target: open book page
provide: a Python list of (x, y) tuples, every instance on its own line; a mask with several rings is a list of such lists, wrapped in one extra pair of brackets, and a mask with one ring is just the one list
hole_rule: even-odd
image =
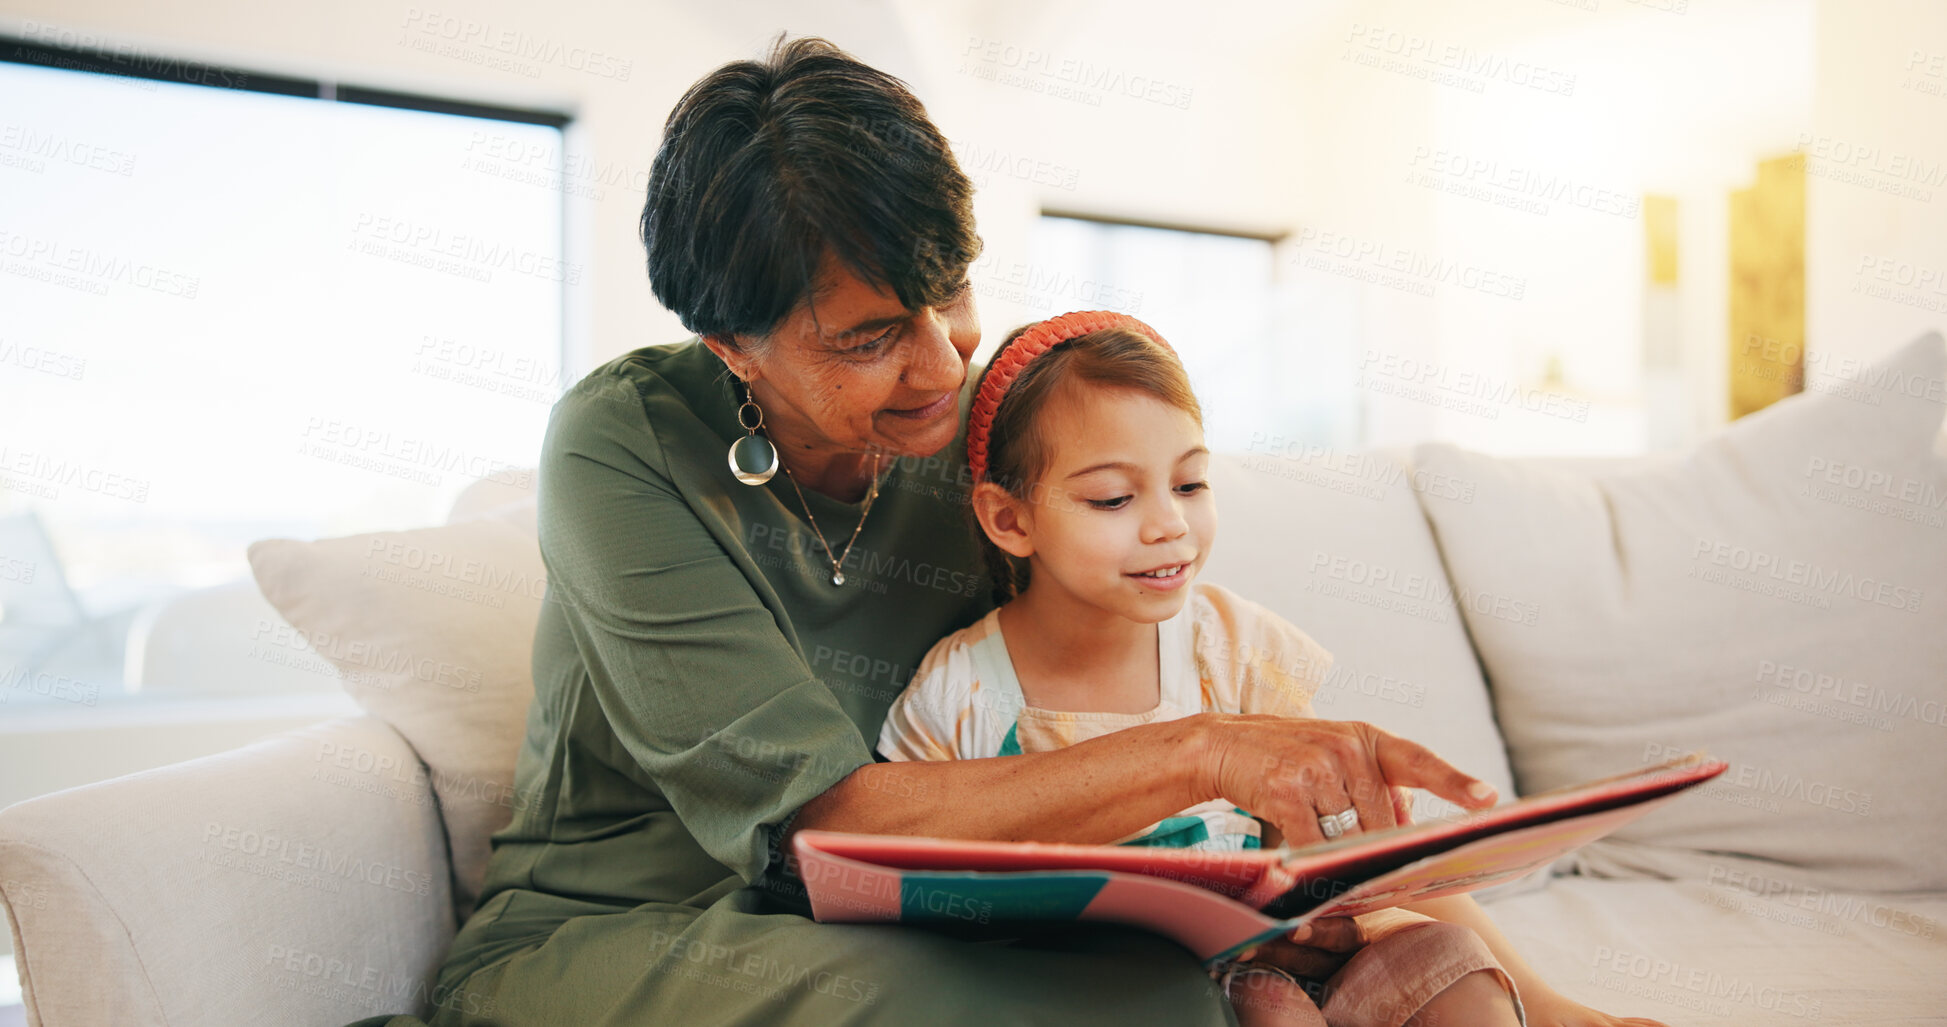
[[(1537, 793), (1503, 805), (1436, 822), (1409, 825), (1297, 849), (1280, 848), (1280, 865), (1240, 900), (1278, 916), (1296, 916), (1360, 882), (1434, 854), (1474, 841), (1516, 829), (1642, 803), (1684, 790), (1720, 773), (1725, 765), (1694, 754), (1585, 783)], [(1564, 853), (1606, 833), (1606, 829), (1563, 849)]]

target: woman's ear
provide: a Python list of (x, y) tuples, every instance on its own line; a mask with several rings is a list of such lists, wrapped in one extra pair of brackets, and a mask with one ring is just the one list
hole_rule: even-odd
[(980, 481), (971, 496), (975, 515), (987, 537), (1003, 551), (1018, 558), (1026, 558), (1032, 555), (1034, 548), (1029, 534), (1032, 524), (1025, 509), (1027, 504), (1015, 498), (1000, 486), (991, 481)]
[(756, 363), (745, 349), (739, 347), (731, 339), (721, 336), (707, 335), (700, 338), (703, 344), (722, 360), (734, 375), (746, 384), (753, 383), (761, 377), (761, 372)]

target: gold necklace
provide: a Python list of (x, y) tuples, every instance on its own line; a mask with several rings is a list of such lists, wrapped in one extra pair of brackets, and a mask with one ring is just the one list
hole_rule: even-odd
[(808, 520), (832, 563), (834, 585), (842, 585), (845, 579), (841, 567), (856, 540), (878, 491), (879, 479), (880, 455), (875, 453), (873, 478), (861, 517), (852, 537), (841, 556), (834, 556), (828, 543), (818, 527), (802, 492), (788, 466), (783, 467), (791, 481), (805, 510)]

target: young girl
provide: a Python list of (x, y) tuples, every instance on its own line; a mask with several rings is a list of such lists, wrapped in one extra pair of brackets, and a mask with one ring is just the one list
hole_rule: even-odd
[[(1127, 727), (1211, 712), (1311, 717), (1311, 699), (1332, 659), (1310, 636), (1258, 604), (1195, 578), (1211, 550), (1217, 528), (1198, 404), (1175, 353), (1153, 329), (1125, 315), (1096, 311), (1067, 314), (1011, 332), (978, 383), (967, 433), (973, 507), (995, 581), (995, 611), (935, 644), (885, 719), (878, 750), (891, 760), (965, 759), (1052, 750)], [(1324, 980), (1296, 977), (1274, 965), (1318, 967), (1293, 936), (1213, 972), (1222, 979), (1242, 1024), (1649, 1024), (1613, 1019), (1565, 999), (1538, 980), (1472, 900), (1461, 896), (1356, 917), (1367, 943)], [(1275, 831), (1226, 801), (1194, 806), (1118, 841), (1125, 844), (1234, 849), (1278, 844)], [(1003, 553), (1028, 560), (1027, 580), (1019, 583)]]

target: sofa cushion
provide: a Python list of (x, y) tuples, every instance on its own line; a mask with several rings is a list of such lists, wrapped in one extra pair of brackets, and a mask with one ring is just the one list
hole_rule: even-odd
[(1670, 1025), (1887, 1024), (1937, 1023), (1947, 1004), (1947, 935), (1939, 927), (1947, 912), (1947, 894), (1886, 896), (1801, 888), (1776, 876), (1713, 866), (1701, 881), (1603, 880), (1581, 877), (1556, 878), (1545, 891), (1496, 903), (1491, 916), (1542, 979), (1571, 998), (1611, 1015), (1655, 1018)]
[(255, 541), (247, 552), (259, 587), (295, 631), (289, 645), (307, 644), (334, 665), (345, 688), (364, 709), (394, 727), (418, 753), (439, 803), (451, 850), (454, 903), (461, 919), (470, 913), (485, 873), (491, 833), (508, 823), (521, 796), (513, 790), (514, 765), (532, 693), (531, 651), (546, 584), (535, 532), (535, 503), (532, 496), (436, 527), (308, 541), (277, 539)]
[(1947, 890), (1947, 791), (1924, 784), (1947, 774), (1947, 463), (1939, 453), (1947, 350), (1934, 332), (1899, 349), (1883, 363), (1745, 417), (1682, 456), (1623, 469), (1578, 473), (1427, 444), (1416, 449), (1416, 467), (1472, 490), (1474, 504), (1425, 503), (1487, 676), (1521, 790), (1549, 789), (1700, 747), (1731, 764), (1721, 779), (1580, 854), (1583, 867), (1608, 873), (1702, 876), (1727, 853), (1756, 858), (1805, 885), (1877, 890)]
[[(1457, 766), (1497, 786), (1504, 800), (1514, 798), (1503, 742), (1495, 726), (1486, 688), (1415, 493), (1415, 476), (1398, 453), (1351, 452), (1264, 436), (1242, 453), (1222, 453), (1212, 459), (1209, 475), (1219, 514), (1217, 536), (1203, 576), (1265, 606), (1306, 632), (1334, 656), (1313, 704), (1317, 716), (1337, 720), (1361, 720), (1426, 745)], [(1416, 794), (1416, 812), (1423, 817), (1452, 812), (1457, 808), (1422, 791)], [(1423, 474), (1431, 502), (1460, 502), (1471, 497), (1446, 493)]]

